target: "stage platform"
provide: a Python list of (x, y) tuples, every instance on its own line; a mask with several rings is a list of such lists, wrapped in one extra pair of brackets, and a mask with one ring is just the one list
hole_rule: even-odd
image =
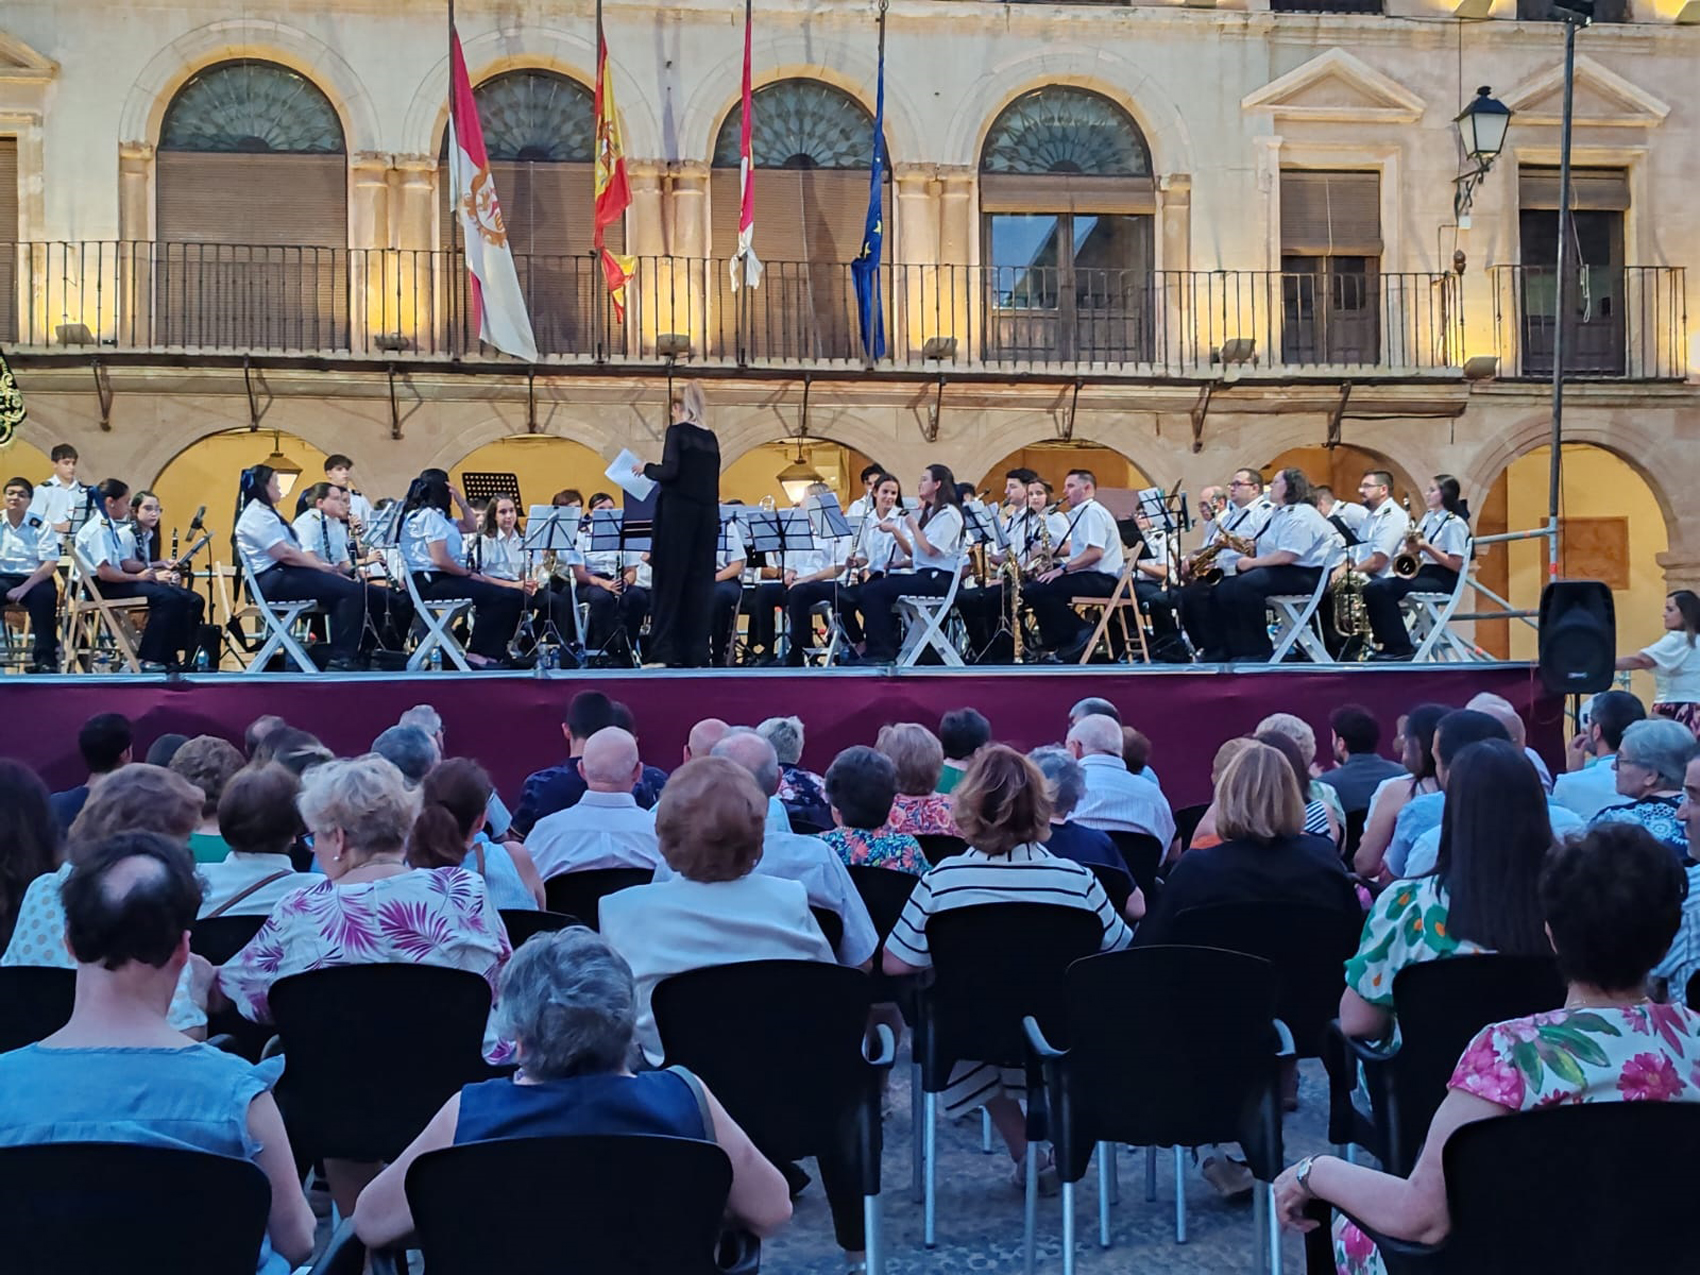
[(1385, 753), (1397, 715), (1424, 700), (1460, 706), (1477, 691), (1495, 691), (1514, 703), (1528, 722), (1530, 742), (1557, 768), (1562, 765), (1562, 699), (1544, 691), (1531, 664), (1500, 663), (1463, 665), (1034, 667), (1030, 668), (641, 671), (404, 674), (9, 677), (0, 682), (0, 754), (28, 761), (54, 789), (75, 785), (84, 777), (75, 742), (78, 725), (98, 711), (120, 711), (136, 722), (136, 759), (162, 733), (217, 734), (239, 743), (248, 721), (271, 712), (316, 734), (340, 754), (358, 753), (410, 706), (429, 702), (445, 721), (448, 751), (479, 759), (511, 802), (526, 774), (566, 756), (559, 723), (572, 694), (591, 687), (627, 704), (635, 715), (644, 760), (670, 770), (678, 764), (689, 726), (708, 715), (747, 725), (773, 715), (796, 714), (806, 725), (805, 765), (822, 771), (843, 746), (873, 742), (881, 724), (912, 719), (935, 729), (942, 712), (970, 704), (988, 716), (997, 739), (1025, 749), (1062, 739), (1069, 707), (1082, 696), (1105, 696), (1155, 742), (1154, 763), (1175, 805), (1208, 800), (1210, 760), (1222, 739), (1249, 731), (1269, 712), (1291, 711), (1314, 725), (1322, 752), (1328, 748), (1328, 715), (1339, 703), (1361, 702), (1383, 720)]

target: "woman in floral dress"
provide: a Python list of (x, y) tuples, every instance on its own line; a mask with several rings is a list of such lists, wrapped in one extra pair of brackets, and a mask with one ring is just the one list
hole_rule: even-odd
[(897, 789), (890, 818), (891, 830), (915, 836), (939, 835), (961, 837), (953, 816), (952, 797), (935, 792), (943, 767), (943, 746), (931, 731), (917, 723), (900, 723), (882, 727), (876, 739), (876, 749), (890, 759), (895, 769)]
[(848, 866), (874, 866), (920, 875), (931, 867), (914, 836), (890, 830), (889, 824), (896, 788), (896, 771), (888, 757), (867, 746), (854, 746), (839, 754), (827, 771), (824, 782), (825, 798), (836, 826), (821, 837)]
[[(1460, 1059), (1409, 1180), (1326, 1156), (1308, 1157), (1282, 1174), (1275, 1185), (1277, 1210), (1288, 1227), (1305, 1232), (1320, 1224), (1304, 1212), (1318, 1198), (1386, 1235), (1429, 1244), (1445, 1238), (1449, 1225), (1442, 1155), (1452, 1131), (1477, 1121), (1559, 1104), (1628, 1101), (1700, 1101), (1700, 1017), (1681, 1006), (1652, 1004), (1645, 996), (1646, 977), (1672, 941), (1679, 923), (1685, 880), (1669, 851), (1638, 826), (1608, 824), (1554, 849), (1543, 872), (1539, 898), (1569, 992), (1563, 1009), (1488, 1026), (1477, 1035)], [(1342, 1275), (1381, 1275), (1385, 1268), (1374, 1243), (1342, 1215), (1334, 1227), (1335, 1261)]]

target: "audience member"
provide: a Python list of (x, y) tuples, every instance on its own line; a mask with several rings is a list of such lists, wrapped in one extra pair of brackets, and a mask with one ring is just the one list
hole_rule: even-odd
[(1121, 715), (1119, 709), (1109, 700), (1098, 697), (1087, 697), (1078, 701), (1071, 707), (1068, 717), (1068, 725), (1071, 730), (1081, 719), (1089, 716), (1106, 716), (1121, 725)]
[(1676, 811), (1682, 799), (1685, 770), (1699, 747), (1691, 728), (1667, 718), (1655, 718), (1631, 724), (1624, 731), (1615, 762), (1617, 791), (1628, 803), (1602, 810), (1593, 817), (1591, 826), (1612, 823), (1638, 823), (1685, 861), (1690, 858), (1686, 828)]
[(1483, 740), (1494, 739), (1511, 741), (1504, 726), (1491, 715), (1474, 710), (1464, 709), (1451, 711), (1438, 723), (1431, 748), (1435, 763), (1436, 791), (1419, 795), (1406, 802), (1398, 814), (1384, 860), (1387, 874), (1394, 878), (1423, 875), (1406, 867), (1415, 840), (1430, 830), (1439, 828), (1445, 799), (1444, 793), (1450, 761), (1464, 746)]
[[(611, 705), (612, 719), (611, 724), (630, 733), (639, 744), (641, 757), (641, 739), (632, 710), (624, 702), (614, 701)], [(642, 788), (652, 796), (651, 806), (665, 784), (668, 776), (666, 771), (645, 763), (643, 767)]]
[(990, 722), (976, 709), (966, 707), (946, 712), (941, 718), (938, 733), (943, 755), (943, 763), (936, 791), (947, 795), (955, 788), (978, 752), (992, 741)]
[(216, 825), (229, 853), (222, 861), (203, 864), (200, 871), (205, 888), (200, 914), (202, 919), (224, 915), (268, 915), (283, 898), (316, 880), (312, 875), (295, 871), (290, 851), (301, 829), (296, 804), (301, 782), (291, 771), (273, 762), (241, 770), (224, 785), (216, 811)]
[(1199, 849), (1221, 844), (1223, 838), (1217, 830), (1217, 822), (1220, 811), (1220, 803), (1216, 796), (1220, 789), (1221, 783), (1230, 762), (1254, 741), (1246, 737), (1231, 737), (1219, 746), (1213, 758), (1211, 776), (1212, 800), (1198, 824), (1189, 845), (1189, 849)]
[(78, 731), (77, 746), (87, 772), (86, 782), (73, 788), (51, 794), (50, 803), (62, 834), (67, 833), (94, 789), (113, 772), (132, 761), (132, 734), (130, 722), (121, 713), (102, 713), (89, 718)]
[(1073, 814), (1077, 824), (1107, 832), (1122, 831), (1154, 836), (1166, 850), (1174, 840), (1176, 827), (1169, 803), (1154, 783), (1130, 774), (1122, 755), (1122, 727), (1117, 720), (1097, 713), (1080, 718), (1070, 729), (1066, 741), (1067, 750), (1083, 767), (1086, 789)]
[[(983, 904), (1041, 903), (1080, 908), (1093, 913), (1102, 925), (1101, 951), (1121, 950), (1131, 942), (1132, 932), (1110, 903), (1096, 877), (1082, 864), (1051, 854), (1044, 846), (1052, 815), (1044, 777), (1033, 763), (1011, 748), (994, 744), (981, 751), (953, 794), (969, 849), (946, 859), (921, 876), (887, 942), (883, 956), (883, 971), (896, 977), (931, 967), (927, 930), (930, 918), (944, 911)], [(940, 1098), (947, 1118), (954, 1118), (983, 1105), (1004, 1139), (1015, 1165), (1010, 1180), (1019, 1187), (1025, 1180), (1026, 1130), (1020, 1100), (1025, 1091), (1025, 1072), (976, 1061), (958, 1061)], [(1050, 1190), (1055, 1190), (1055, 1170), (1048, 1163), (1040, 1169)]]
[(897, 790), (889, 822), (890, 830), (919, 837), (933, 835), (960, 836), (952, 811), (952, 797), (936, 792), (943, 763), (943, 749), (938, 738), (917, 723), (898, 723), (883, 726), (877, 736), (875, 747), (892, 761), (896, 774)]
[[(1452, 1133), (1466, 1123), (1559, 1104), (1645, 1100), (1700, 1101), (1700, 1087), (1686, 1081), (1700, 1048), (1700, 1018), (1682, 1006), (1653, 1004), (1646, 999), (1646, 978), (1677, 932), (1686, 881), (1670, 853), (1642, 828), (1608, 823), (1550, 852), (1538, 889), (1545, 923), (1570, 990), (1564, 1008), (1483, 1028), (1461, 1057), (1409, 1180), (1325, 1156), (1307, 1157), (1283, 1173), (1276, 1184), (1276, 1206), (1285, 1224), (1302, 1231), (1318, 1225), (1303, 1212), (1312, 1199), (1321, 1199), (1342, 1212), (1335, 1228), (1335, 1256), (1341, 1270), (1370, 1272), (1383, 1268), (1372, 1242), (1345, 1214), (1389, 1237), (1436, 1244), (1448, 1230), (1444, 1151)], [(1506, 1165), (1505, 1171), (1539, 1175), (1551, 1165)]]
[(841, 752), (826, 772), (823, 788), (835, 826), (820, 838), (848, 866), (882, 867), (918, 875), (927, 871), (930, 866), (917, 840), (909, 834), (892, 831), (889, 823), (896, 794), (896, 769), (889, 757), (870, 746), (855, 746)]
[(1567, 757), (1568, 771), (1556, 779), (1553, 789), (1554, 799), (1584, 819), (1591, 819), (1606, 807), (1626, 804), (1627, 799), (1617, 790), (1616, 756), (1626, 727), (1646, 718), (1645, 708), (1637, 697), (1625, 691), (1613, 690), (1594, 695), (1587, 704), (1588, 725), (1570, 741)]
[[(436, 747), (439, 758), (447, 758), (446, 731), (439, 712), (430, 704), (419, 704), (403, 712), (398, 719), (397, 725), (418, 727), (431, 737)], [(490, 840), (502, 841), (506, 839), (511, 829), (513, 817), (496, 790), (492, 787), (487, 810), (485, 832)]]
[(1291, 713), (1279, 712), (1266, 716), (1258, 725), (1253, 737), (1263, 736), (1266, 732), (1276, 732), (1286, 736), (1298, 747), (1302, 769), (1300, 773), (1301, 793), (1307, 802), (1322, 801), (1332, 814), (1331, 824), (1340, 831), (1335, 840), (1340, 841), (1345, 824), (1345, 813), (1337, 793), (1328, 785), (1319, 785), (1314, 781), (1320, 769), (1317, 760), (1317, 745), (1315, 733), (1309, 723)]
[(1283, 755), (1292, 770), (1304, 801), (1303, 832), (1325, 837), (1339, 845), (1343, 836), (1343, 827), (1332, 811), (1321, 799), (1310, 796), (1315, 786), (1309, 772), (1309, 764), (1299, 745), (1290, 735), (1275, 729), (1260, 729), (1253, 737), (1254, 741), (1274, 748)]
[(1342, 810), (1347, 817), (1367, 812), (1374, 792), (1382, 782), (1407, 774), (1403, 766), (1379, 755), (1380, 727), (1378, 720), (1368, 709), (1353, 703), (1335, 709), (1330, 718), (1332, 750), (1336, 766), (1317, 777), (1317, 782), (1332, 788), (1338, 796)]
[(1152, 743), (1147, 735), (1133, 727), (1124, 725), (1121, 729), (1122, 739), (1122, 758), (1130, 773), (1136, 777), (1149, 779), (1153, 783), (1158, 782), (1155, 773), (1149, 764), (1152, 751)]
[(669, 879), (604, 896), (600, 906), (600, 931), (632, 967), (638, 995), (637, 1036), (651, 1064), (662, 1062), (661, 1046), (650, 1006), (654, 987), (666, 976), (737, 961), (777, 959), (834, 962), (835, 956), (810, 911), (807, 891), (799, 882), (756, 873), (766, 829), (766, 800), (748, 770), (727, 758), (713, 756), (687, 763), (671, 776), (654, 811), (660, 852), (673, 874)]
[(1377, 879), (1386, 873), (1385, 855), (1392, 840), (1398, 816), (1408, 802), (1421, 795), (1439, 791), (1433, 752), (1434, 733), (1441, 719), (1453, 710), (1444, 705), (1425, 703), (1415, 706), (1402, 720), (1398, 736), (1403, 739), (1400, 755), (1407, 774), (1384, 780), (1372, 794), (1365, 825), (1353, 863), (1354, 871), (1367, 880)]
[[(269, 1089), (278, 1069), (253, 1067), (239, 1057), (190, 1041), (167, 1020), (167, 1008), (190, 966), (189, 935), (201, 898), (193, 862), (180, 840), (153, 833), (132, 832), (89, 843), (63, 885), (64, 936), (77, 968), (74, 1008), (66, 1025), (42, 1041), (0, 1056), (0, 1145), (21, 1146), (80, 1141), (117, 1142), (199, 1150), (254, 1162), (270, 1185), (270, 1217), (255, 1267), (268, 1271), (275, 1252), (285, 1269), (310, 1260), (316, 1224), (299, 1179), (284, 1122)], [(102, 1225), (97, 1198), (90, 1197), (89, 1225)]]
[(417, 788), (424, 778), (441, 759), (441, 755), (432, 737), (419, 727), (398, 725), (387, 728), (374, 739), (369, 752), (387, 760), (396, 768), (410, 788)]
[(728, 732), (731, 728), (724, 720), (710, 717), (702, 720), (693, 725), (688, 735), (682, 760), (686, 762), (711, 755), (713, 749)]
[(809, 828), (823, 831), (832, 825), (824, 793), (822, 777), (801, 766), (801, 759), (804, 749), (804, 727), (800, 717), (769, 717), (755, 728), (756, 733), (771, 745), (778, 761), (779, 782), (776, 794), (793, 824), (803, 824)]
[(315, 736), (308, 732), (280, 724), (262, 737), (249, 759), (251, 765), (263, 765), (275, 762), (300, 777), (309, 769), (335, 759), (335, 754)]
[(256, 753), (263, 740), (273, 732), (287, 725), (285, 719), (275, 714), (264, 714), (253, 720), (244, 732), (243, 750), (251, 762)]
[[(1679, 1002), (1686, 1001), (1686, 989), (1690, 981), (1700, 970), (1700, 865), (1690, 861), (1685, 867), (1688, 888), (1679, 931), (1668, 952), (1654, 972), (1666, 984), (1668, 1000)], [(1700, 844), (1700, 753), (1687, 765), (1682, 801), (1678, 814), (1683, 820), (1690, 844)]]
[(188, 847), (198, 863), (210, 864), (222, 861), (231, 849), (219, 831), (219, 803), (226, 784), (247, 764), (243, 754), (227, 741), (213, 735), (201, 735), (185, 742), (172, 758), (168, 768), (200, 789), (203, 795), (201, 822), (189, 839)]
[(1109, 868), (1126, 876), (1131, 891), (1122, 911), (1131, 920), (1139, 920), (1145, 914), (1145, 900), (1123, 856), (1107, 833), (1074, 823), (1070, 818), (1085, 791), (1085, 769), (1062, 747), (1053, 745), (1039, 748), (1028, 755), (1045, 780), (1051, 810), (1045, 848), (1051, 855), (1093, 867)]
[(581, 745), (577, 764), (584, 790), (574, 803), (542, 818), (533, 828), (525, 843), (543, 881), (561, 873), (623, 867), (654, 870), (661, 862), (653, 810), (642, 807), (633, 792), (641, 782), (642, 768), (635, 739), (627, 731), (611, 726), (598, 730)]
[(1393, 1026), (1393, 982), (1399, 971), (1413, 964), (1482, 952), (1538, 957), (1549, 951), (1536, 892), (1542, 867), (1554, 840), (1546, 798), (1532, 767), (1509, 740), (1488, 739), (1463, 747), (1449, 768), (1437, 863), (1433, 873), (1396, 882), (1378, 896), (1366, 919), (1358, 952), (1346, 963), (1346, 988), (1340, 1005), (1340, 1026), (1350, 1036), (1380, 1040)]
[[(581, 927), (537, 936), (516, 953), (503, 974), (497, 1024), (503, 1038), (515, 1042), (520, 1069), (514, 1076), (468, 1085), (446, 1103), (416, 1140), (361, 1193), (353, 1216), (357, 1237), (369, 1247), (394, 1246), (412, 1235), (415, 1225), (405, 1186), (409, 1169), (418, 1156), (454, 1145), (517, 1137), (644, 1135), (712, 1141), (725, 1151), (733, 1169), (726, 1210), (731, 1221), (761, 1237), (772, 1235), (790, 1218), (791, 1208), (784, 1178), (762, 1155), (701, 1081), (683, 1068), (633, 1073), (630, 1068), (636, 1017), (636, 996), (631, 968), (601, 936)], [(632, 1182), (634, 1193), (647, 1189), (648, 1183)]]
[[(514, 815), (512, 830), (516, 836), (529, 839), (531, 831), (543, 818), (569, 808), (579, 801), (588, 787), (578, 764), (590, 738), (602, 730), (615, 725), (614, 705), (604, 693), (582, 690), (569, 702), (562, 728), (569, 750), (566, 762), (534, 772), (525, 780), (519, 804)], [(653, 808), (660, 790), (660, 784), (651, 785), (646, 772), (640, 770), (640, 779), (629, 788), (637, 804), (646, 809)]]
[(0, 951), (10, 944), (25, 893), (35, 879), (53, 873), (59, 866), (59, 829), (51, 808), (48, 790), (33, 770), (19, 762), (0, 758)]
[(1495, 693), (1479, 692), (1464, 705), (1467, 709), (1486, 713), (1500, 721), (1514, 744), (1525, 753), (1540, 779), (1544, 789), (1550, 794), (1554, 785), (1553, 777), (1545, 760), (1532, 748), (1528, 746), (1526, 724), (1509, 700)]
[(469, 759), (454, 758), (433, 767), (420, 786), (421, 806), (407, 844), (407, 863), (416, 868), (471, 866), (484, 879), (487, 892), (498, 909), (531, 909), (544, 907), (544, 887), (529, 852), (518, 842), (503, 844), (492, 841), (484, 832), (493, 785), (483, 768)]
[(149, 764), (168, 768), (179, 749), (188, 741), (189, 737), (179, 733), (168, 733), (157, 737), (149, 747), (144, 759)]

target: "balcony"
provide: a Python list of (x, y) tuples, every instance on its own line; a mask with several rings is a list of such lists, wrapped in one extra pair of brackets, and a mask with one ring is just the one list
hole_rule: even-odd
[[(1566, 326), (1565, 367), (1567, 379), (1632, 380), (1680, 380), (1687, 375), (1685, 274), (1683, 267), (1657, 266), (1601, 267), (1584, 265), (1573, 274), (1569, 289), (1572, 312)], [(1494, 282), (1494, 324), (1502, 377), (1550, 378), (1553, 370), (1557, 284), (1557, 269), (1549, 266), (1495, 266), (1490, 272)]]
[[(881, 368), (1199, 379), (1223, 375), (1231, 363), (1241, 375), (1348, 375), (1362, 378), (1457, 374), (1464, 359), (1458, 281), (1452, 274), (1313, 273), (1076, 269), (893, 265), (881, 272), (888, 350)], [(43, 352), (101, 349), (142, 354), (307, 356), (376, 362), (510, 361), (480, 345), (468, 311), (464, 261), (447, 251), (103, 242), (31, 242), (0, 247), (0, 343)], [(659, 363), (658, 337), (687, 335), (696, 363), (757, 368), (864, 367), (850, 267), (844, 263), (769, 262), (760, 288), (733, 292), (726, 259), (640, 258), (622, 322), (613, 313), (596, 259), (589, 256), (518, 256), (517, 267), (544, 363)]]

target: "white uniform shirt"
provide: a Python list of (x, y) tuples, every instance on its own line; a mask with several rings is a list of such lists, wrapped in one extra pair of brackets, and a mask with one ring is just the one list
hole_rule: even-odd
[(1146, 551), (1140, 562), (1162, 566), (1164, 580), (1172, 578), (1175, 572), (1178, 558), (1178, 548), (1172, 552), (1170, 546), (1171, 534), (1160, 530), (1151, 529), (1143, 532)]
[(449, 560), (459, 563), (463, 557), (463, 540), (461, 531), (443, 512), (434, 508), (421, 508), (413, 511), (404, 521), (400, 538), (401, 555), (407, 571), (411, 573), (435, 573), (441, 570), (433, 560), (429, 546), (434, 543), (444, 542)]
[(621, 556), (626, 557), (630, 566), (635, 564), (635, 554), (624, 554), (618, 550), (591, 551), (590, 546), (592, 542), (590, 526), (586, 526), (578, 535), (577, 550), (580, 561), (591, 574), (613, 579), (621, 574)]
[(350, 513), (352, 518), (357, 520), (364, 525), (370, 525), (374, 515), (372, 502), (361, 493), (350, 490)]
[(1059, 513), (1041, 514), (1030, 510), (1026, 510), (1012, 519), (1007, 531), (1012, 546), (1022, 567), (1027, 567), (1040, 556), (1044, 548), (1044, 529), (1048, 529), (1053, 555), (1067, 533), (1068, 517)]
[(1291, 565), (1308, 568), (1319, 568), (1327, 565), (1338, 543), (1337, 531), (1311, 504), (1301, 503), (1277, 507), (1257, 546), (1259, 557), (1278, 552), (1291, 552), (1297, 556)]
[(237, 549), (250, 571), (257, 576), (279, 563), (267, 550), (280, 544), (289, 545), (295, 544), (290, 526), (278, 512), (261, 500), (251, 499), (245, 507), (236, 524)]
[(1115, 518), (1107, 509), (1094, 499), (1069, 512), (1069, 563), (1075, 562), (1088, 548), (1100, 548), (1104, 552), (1091, 567), (1084, 569), (1112, 576), (1118, 576), (1123, 568), (1125, 553)]
[(726, 570), (733, 562), (747, 562), (747, 553), (742, 525), (734, 518), (726, 524), (724, 540), (725, 547), (720, 549), (717, 538), (716, 571)]
[[(1392, 559), (1401, 552), (1410, 523), (1403, 509), (1389, 499), (1384, 501), (1373, 511), (1368, 512), (1366, 521), (1351, 530), (1361, 543), (1348, 549), (1355, 564), (1361, 564), (1377, 553), (1384, 554), (1388, 560), (1379, 569), (1369, 573), (1372, 578), (1384, 578), (1392, 574)], [(1341, 508), (1337, 504), (1335, 514)]]
[(349, 528), (346, 523), (319, 510), (310, 508), (296, 517), (292, 525), (300, 546), (323, 561), (340, 569), (351, 565)]
[(73, 510), (85, 504), (88, 498), (88, 488), (83, 484), (74, 480), (70, 485), (63, 484), (55, 474), (34, 487), (28, 512), (40, 516), (48, 525), (68, 521)]
[(963, 518), (959, 509), (951, 505), (943, 505), (938, 508), (921, 532), (932, 546), (931, 551), (924, 549), (909, 528), (904, 529), (913, 547), (912, 556), (914, 570), (933, 570), (954, 571), (958, 569), (963, 536)]
[[(1261, 495), (1244, 507), (1232, 506), (1218, 516), (1204, 542), (1206, 546), (1215, 542), (1223, 531), (1242, 538), (1256, 539), (1267, 526), (1274, 513), (1274, 504), (1265, 496)], [(1233, 574), (1241, 554), (1231, 549), (1224, 549), (1215, 559), (1215, 564), (1226, 574)]]
[[(869, 572), (884, 573), (892, 570), (902, 552), (891, 532), (880, 530), (877, 513), (871, 511), (865, 516), (868, 520), (862, 532), (858, 556), (865, 558)], [(894, 522), (899, 516), (894, 509), (891, 517)]]
[[(1464, 554), (1469, 538), (1469, 530), (1466, 521), (1458, 516), (1442, 509), (1426, 512), (1420, 524), (1422, 538), (1435, 547), (1449, 554), (1460, 556)], [(1422, 566), (1439, 565), (1425, 552), (1422, 556)]]
[(511, 532), (479, 537), (479, 551), (482, 574), (492, 579), (511, 581), (519, 581), (524, 575), (525, 558), (522, 535), (516, 530)]
[(124, 561), (137, 559), (133, 534), (129, 527), (116, 525), (99, 513), (87, 522), (75, 538), (76, 548), (92, 568), (107, 564), (122, 571)]
[(57, 561), (59, 554), (58, 537), (48, 520), (37, 514), (27, 512), (15, 528), (8, 517), (0, 513), (0, 574), (32, 575), (43, 562)]
[[(1325, 517), (1331, 521), (1335, 518), (1360, 541), (1368, 539), (1363, 530), (1366, 523), (1372, 516), (1371, 511), (1364, 506), (1355, 502), (1336, 500)], [(1383, 507), (1393, 502), (1384, 500)]]
[(845, 517), (850, 518), (865, 515), (873, 509), (873, 502), (871, 498), (865, 495), (856, 499), (845, 511)]

